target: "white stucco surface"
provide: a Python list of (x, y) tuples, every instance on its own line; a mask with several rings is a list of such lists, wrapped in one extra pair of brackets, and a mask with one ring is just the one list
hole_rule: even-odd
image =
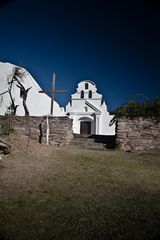
[[(83, 134), (110, 135), (115, 135), (115, 125), (110, 126), (109, 124), (111, 119), (113, 118), (113, 115), (110, 115), (107, 109), (107, 106), (103, 100), (102, 102), (102, 94), (97, 93), (97, 89), (95, 83), (89, 80), (84, 80), (79, 83), (76, 93), (71, 95), (71, 102), (68, 103), (66, 107), (66, 112), (60, 107), (56, 101), (54, 101), (53, 116), (64, 116), (66, 113), (73, 121), (73, 132), (78, 134), (82, 133)], [(23, 68), (19, 68), (25, 73), (20, 79), (21, 83), (25, 89), (31, 88), (28, 92), (26, 103), (29, 111), (29, 116), (41, 116), (50, 114), (51, 98), (47, 94), (43, 93), (39, 93), (42, 89), (30, 74), (28, 71)], [(11, 104), (11, 98), (8, 92), (8, 83), (13, 77), (14, 71), (16, 66), (12, 64), (8, 63), (4, 63), (0, 62), (0, 115), (4, 115), (8, 112), (8, 108)], [(23, 116), (25, 115), (23, 104), (23, 100), (20, 96), (20, 88), (17, 87), (17, 82), (14, 81), (11, 92), (15, 105), (18, 105), (16, 115)]]
[[(31, 88), (28, 92), (27, 99), (26, 104), (27, 102), (27, 107), (29, 111), (30, 116), (41, 116), (50, 114), (51, 100), (51, 99), (47, 94), (43, 93), (39, 93), (42, 89), (30, 74), (31, 73), (27, 72), (24, 68), (20, 68), (25, 72), (25, 74), (20, 80), (23, 85), (26, 89), (31, 87)], [(11, 80), (14, 71), (15, 65), (8, 63), (4, 63), (0, 62), (0, 115), (5, 115), (7, 111), (8, 105), (9, 107), (11, 103), (11, 99), (10, 96), (8, 92), (6, 92), (8, 89), (8, 81), (9, 77)], [(20, 90), (17, 86), (16, 82), (13, 83), (12, 92), (12, 96), (16, 105), (20, 105), (17, 108), (16, 115), (24, 116), (25, 114), (24, 108), (23, 105), (23, 100), (20, 96)], [(58, 103), (54, 100), (53, 115), (56, 116), (65, 116), (64, 109), (59, 107)], [(1, 94), (5, 92), (7, 93), (3, 94)]]
[(90, 126), (88, 130), (89, 134), (104, 135), (115, 135), (115, 125), (110, 126), (109, 124), (111, 119), (113, 118), (113, 115), (110, 115), (107, 109), (107, 107), (104, 101), (102, 103), (102, 95), (98, 93), (97, 94), (97, 89), (95, 83), (89, 80), (83, 80), (85, 81), (81, 81), (78, 85), (77, 91), (76, 93), (71, 95), (71, 100), (66, 107), (66, 115), (67, 113), (72, 120), (73, 118), (73, 132), (79, 134), (81, 133), (82, 129), (82, 122), (90, 122)]

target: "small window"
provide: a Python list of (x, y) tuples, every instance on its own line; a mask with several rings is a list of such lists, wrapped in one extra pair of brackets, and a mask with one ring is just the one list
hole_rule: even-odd
[(85, 89), (88, 89), (88, 83), (85, 83)]
[(87, 111), (88, 113), (88, 108), (87, 107), (84, 108), (86, 113)]
[(89, 91), (89, 98), (92, 98), (92, 91)]
[(83, 100), (84, 96), (84, 91), (81, 91), (81, 97)]

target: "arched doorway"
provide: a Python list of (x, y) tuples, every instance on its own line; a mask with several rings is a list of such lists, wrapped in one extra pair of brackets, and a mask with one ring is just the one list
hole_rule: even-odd
[(91, 122), (86, 121), (82, 121), (80, 124), (80, 134), (84, 134), (82, 135), (87, 134), (91, 134)]
[(93, 120), (89, 118), (85, 117), (78, 120), (80, 120), (80, 134), (87, 135), (91, 134), (92, 130), (92, 124)]

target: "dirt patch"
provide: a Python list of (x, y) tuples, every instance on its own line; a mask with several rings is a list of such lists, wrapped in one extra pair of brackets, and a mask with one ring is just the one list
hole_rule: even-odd
[(52, 146), (41, 145), (36, 142), (32, 140), (28, 140), (27, 138), (16, 135), (12, 135), (9, 140), (12, 146), (11, 155), (3, 156), (0, 162), (0, 194), (5, 198), (14, 193), (16, 196), (19, 192), (28, 191), (33, 188), (36, 189), (46, 176), (50, 173), (50, 169), (54, 169), (53, 165), (54, 165), (56, 161), (58, 165), (61, 161), (56, 150), (57, 149)]

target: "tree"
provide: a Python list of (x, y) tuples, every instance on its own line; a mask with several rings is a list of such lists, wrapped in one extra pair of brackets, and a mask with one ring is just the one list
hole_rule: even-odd
[(9, 110), (10, 110), (12, 115), (16, 115), (16, 113), (17, 107), (20, 105), (15, 105), (15, 99), (13, 97), (12, 92), (13, 84), (16, 83), (17, 83), (16, 85), (19, 89), (20, 87), (20, 96), (23, 100), (23, 105), (25, 112), (25, 116), (29, 116), (29, 113), (26, 102), (28, 93), (31, 88), (32, 87), (25, 89), (24, 85), (22, 83), (21, 79), (27, 74), (26, 71), (19, 67), (15, 67), (13, 70), (12, 74), (7, 77), (8, 86), (8, 90), (0, 94), (1, 95), (3, 95), (7, 93), (9, 94), (11, 101), (10, 107), (9, 105), (7, 108)]
[(11, 103), (7, 108), (7, 110), (8, 110), (10, 111), (12, 115), (16, 115), (16, 113), (17, 107), (20, 105), (15, 105), (15, 100), (12, 95), (12, 93), (13, 81), (14, 81), (12, 76), (10, 75), (7, 76), (8, 90), (4, 91), (6, 92), (0, 93), (0, 96), (2, 96), (7, 93), (8, 93), (10, 97)]
[(140, 103), (135, 101), (130, 101), (124, 104), (119, 107), (113, 112), (114, 116), (112, 120), (110, 121), (110, 125), (111, 125), (117, 121), (117, 119), (125, 117), (126, 118), (143, 117), (153, 117), (159, 119), (160, 117), (160, 97), (157, 97), (157, 98), (151, 101), (152, 100), (148, 100), (148, 98), (145, 98), (145, 102)]

